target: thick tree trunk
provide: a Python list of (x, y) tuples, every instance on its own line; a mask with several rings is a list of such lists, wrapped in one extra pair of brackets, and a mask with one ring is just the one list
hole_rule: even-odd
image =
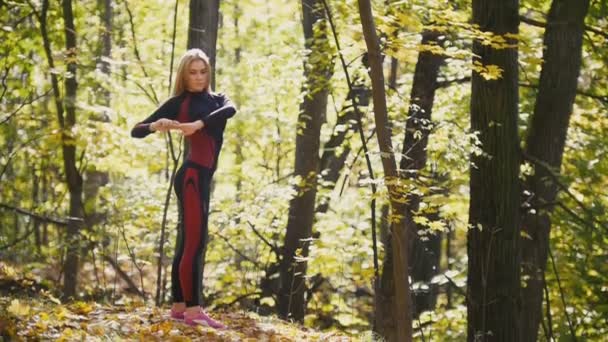
[[(212, 69), (210, 76), (210, 85), (212, 90), (215, 90), (216, 82), (216, 47), (218, 32), (219, 5), (219, 0), (190, 0), (189, 7), (189, 25), (187, 47), (189, 49), (198, 48), (205, 52), (209, 58)], [(164, 224), (161, 231), (162, 238), (159, 248), (161, 261), (164, 257), (164, 228)], [(189, 143), (185, 138), (183, 141), (183, 150), (182, 157), (184, 161), (189, 153)], [(202, 274), (204, 274), (206, 255), (206, 249), (204, 249), (202, 259)], [(214, 181), (211, 182), (211, 191), (213, 194), (214, 188)], [(157, 296), (157, 302), (162, 302), (160, 296)], [(159, 260), (159, 268), (163, 265)], [(167, 198), (172, 195), (170, 193)]]
[[(445, 59), (444, 55), (439, 55), (426, 51), (421, 51), (418, 56), (410, 98), (410, 106), (406, 125), (400, 169), (403, 173), (403, 177), (416, 183), (422, 170), (426, 167), (428, 138), (432, 129), (431, 115), (432, 111), (439, 70)], [(410, 262), (412, 282), (425, 285), (414, 290), (413, 305), (416, 318), (423, 311), (432, 310), (435, 306), (438, 290), (436, 285), (430, 284), (431, 279), (438, 273), (440, 256), (441, 235), (436, 232), (428, 232), (424, 235), (427, 240), (421, 241), (419, 232), (426, 232), (428, 228), (415, 223), (413, 219), (414, 213), (418, 212), (421, 199), (419, 195), (410, 192), (406, 206), (406, 222), (408, 231), (417, 233), (412, 235), (412, 249), (410, 255)], [(439, 46), (443, 45), (442, 33), (435, 31), (423, 31), (421, 44), (426, 45), (435, 44)], [(435, 221), (439, 219), (437, 215), (431, 215), (428, 221)]]
[[(304, 38), (306, 43), (306, 48), (311, 51), (304, 65), (304, 72), (306, 79), (305, 91), (306, 95), (301, 105), (297, 128), (294, 175), (302, 178), (296, 188), (297, 193), (290, 203), (289, 214), (283, 251), (283, 256), (280, 267), (280, 281), (281, 285), (278, 303), (279, 315), (284, 318), (291, 318), (297, 321), (303, 321), (306, 310), (306, 277), (307, 263), (305, 259), (308, 255), (314, 215), (317, 180), (319, 165), (320, 130), (325, 118), (329, 88), (329, 81), (333, 68), (329, 51), (326, 22), (321, 2), (317, 0), (303, 0), (302, 5)], [(313, 34), (316, 25), (319, 33)]]
[[(486, 65), (496, 65), (504, 71), (498, 80), (486, 80), (477, 72), (472, 73), (471, 126), (473, 132), (478, 132), (484, 155), (473, 155), (471, 164), (469, 223), (467, 250), (468, 254), (467, 300), (468, 316), (468, 341), (519, 341), (520, 328), (518, 319), (519, 309), (520, 266), (518, 254), (520, 227), (519, 198), (521, 192), (518, 178), (520, 161), (519, 143), (517, 126), (518, 108), (518, 50), (514, 39), (506, 38), (515, 47), (496, 49), (482, 44), (477, 39), (472, 47), (476, 62)], [(473, 21), (483, 31), (500, 35), (518, 33), (518, 0), (473, 0)]]
[(68, 188), (70, 196), (69, 215), (66, 238), (67, 251), (64, 268), (64, 283), (63, 293), (65, 297), (74, 297), (76, 293), (81, 246), (79, 232), (82, 226), (83, 212), (83, 203), (82, 199), (83, 187), (83, 182), (76, 165), (76, 147), (71, 131), (76, 122), (76, 98), (77, 84), (76, 80), (77, 70), (76, 57), (77, 59), (76, 34), (71, 0), (63, 0), (62, 4), (67, 55), (67, 71), (72, 76), (65, 79), (65, 95), (64, 99), (65, 109), (65, 116), (62, 135), (62, 146), (64, 166)]
[[(216, 46), (218, 31), (219, 5), (220, 6), (219, 0), (190, 0), (190, 10), (188, 38), (188, 49), (197, 48), (202, 49), (209, 57), (213, 70), (215, 70), (216, 60)], [(211, 75), (211, 88), (215, 90), (215, 71)]]
[(542, 319), (543, 281), (546, 268), (551, 224), (550, 217), (558, 190), (549, 172), (559, 173), (572, 109), (576, 94), (577, 82), (581, 65), (582, 44), (584, 28), (584, 20), (589, 7), (589, 0), (553, 0), (549, 14), (544, 39), (544, 62), (540, 77), (539, 90), (526, 141), (526, 155), (552, 169), (551, 172), (544, 167), (537, 165), (534, 173), (527, 181), (525, 185), (531, 196), (530, 203), (535, 212), (528, 212), (524, 217), (522, 229), (526, 232), (521, 244), (522, 269), (525, 283), (522, 289), (522, 306), (520, 315), (522, 330), (522, 341), (536, 341), (540, 323)]
[[(410, 294), (408, 261), (409, 257), (408, 238), (408, 232), (402, 215), (406, 209), (401, 200), (402, 194), (398, 181), (399, 177), (391, 140), (391, 133), (388, 120), (385, 90), (385, 85), (382, 64), (382, 57), (372, 12), (370, 0), (359, 0), (358, 3), (363, 32), (367, 46), (372, 84), (372, 95), (374, 106), (374, 115), (379, 147), (382, 154), (382, 162), (386, 184), (390, 195), (391, 209), (393, 220), (391, 226), (391, 245), (393, 252), (392, 258), (393, 266), (393, 278), (395, 289), (395, 299), (393, 303), (394, 325), (395, 332), (386, 335), (396, 336), (397, 341), (412, 341), (411, 299)], [(387, 268), (382, 272), (389, 272)]]
[[(105, 215), (99, 211), (99, 206), (97, 202), (97, 196), (100, 188), (109, 182), (109, 176), (107, 172), (100, 171), (96, 170), (94, 165), (90, 165), (86, 171), (84, 182), (84, 198), (87, 229), (91, 229), (105, 219)], [(98, 66), (99, 70), (110, 78), (110, 65), (109, 60), (111, 56), (112, 7), (112, 0), (98, 0), (98, 6), (103, 27), (100, 36)], [(111, 104), (111, 93), (106, 87), (99, 85), (98, 88), (99, 99), (102, 106), (109, 108)], [(109, 122), (110, 119), (108, 114), (104, 112), (100, 117), (92, 118), (93, 121), (98, 121)]]

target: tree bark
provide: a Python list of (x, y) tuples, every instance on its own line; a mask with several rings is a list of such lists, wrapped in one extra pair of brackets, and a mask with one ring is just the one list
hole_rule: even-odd
[[(400, 169), (403, 173), (403, 177), (417, 184), (421, 171), (426, 167), (428, 138), (432, 130), (432, 124), (431, 117), (440, 66), (444, 63), (446, 57), (423, 50), (418, 56), (410, 98), (410, 106), (406, 125)], [(416, 224), (413, 219), (414, 215), (419, 209), (421, 197), (414, 193), (409, 193), (406, 208), (406, 216), (407, 231), (418, 232), (412, 235), (412, 247), (410, 258), (411, 275), (413, 283), (423, 283), (425, 287), (414, 290), (413, 304), (414, 308), (414, 314), (417, 318), (421, 312), (434, 309), (438, 292), (437, 285), (430, 284), (431, 279), (438, 273), (439, 267), (441, 240), (441, 234), (434, 232), (429, 232), (427, 227)], [(444, 39), (440, 39), (441, 32), (424, 30), (422, 34), (421, 44), (426, 45), (435, 44), (442, 47)], [(439, 219), (438, 215), (433, 214), (429, 216), (429, 221), (435, 221)], [(425, 232), (426, 241), (421, 240), (419, 232)]]
[(306, 49), (311, 51), (304, 64), (304, 74), (306, 81), (303, 91), (306, 95), (301, 105), (297, 128), (294, 175), (301, 178), (295, 189), (297, 193), (290, 202), (289, 214), (280, 269), (280, 287), (278, 303), (279, 316), (289, 318), (302, 322), (306, 312), (306, 276), (308, 251), (312, 234), (319, 165), (320, 132), (326, 113), (329, 84), (333, 69), (333, 62), (330, 53), (327, 25), (322, 5), (319, 0), (302, 0), (303, 27)]
[[(86, 171), (84, 183), (85, 223), (88, 229), (92, 229), (96, 225), (103, 221), (106, 215), (99, 211), (99, 205), (97, 202), (97, 196), (100, 188), (109, 182), (109, 176), (107, 172), (96, 170), (95, 165), (89, 165)], [(99, 47), (98, 66), (99, 70), (109, 78), (111, 73), (109, 60), (111, 57), (111, 43), (112, 17), (112, 0), (98, 0), (98, 7), (103, 25), (100, 36)], [(111, 104), (111, 93), (105, 86), (97, 85), (98, 91), (99, 99), (102, 106), (109, 108)], [(109, 115), (105, 111), (101, 116), (90, 118), (93, 122), (97, 121), (106, 122), (110, 121)]]
[[(589, 7), (589, 0), (554, 0), (550, 8), (544, 39), (543, 67), (541, 71), (538, 94), (526, 141), (526, 155), (548, 166), (555, 174), (559, 175), (570, 117), (576, 95), (578, 77), (580, 72), (583, 35), (585, 27), (584, 20)], [(529, 211), (524, 216), (522, 229), (525, 233), (521, 244), (522, 270), (525, 282), (522, 288), (522, 306), (520, 315), (522, 330), (522, 341), (536, 341), (542, 316), (542, 306), (544, 283), (544, 273), (546, 269), (551, 225), (550, 217), (558, 190), (557, 186), (546, 168), (537, 166), (533, 175), (526, 181), (525, 186), (530, 193), (530, 204), (534, 212)]]
[(69, 217), (66, 238), (67, 250), (64, 268), (64, 282), (63, 293), (65, 297), (74, 297), (76, 293), (81, 248), (79, 234), (82, 225), (83, 215), (83, 202), (82, 198), (83, 190), (83, 182), (76, 165), (76, 145), (71, 132), (76, 122), (76, 101), (77, 83), (76, 79), (77, 61), (76, 33), (71, 0), (63, 0), (62, 4), (67, 55), (66, 70), (69, 74), (65, 79), (65, 96), (63, 100), (65, 107), (65, 117), (62, 129), (62, 146), (64, 166), (70, 198), (69, 209)]
[[(372, 12), (370, 0), (358, 0), (358, 4), (363, 32), (368, 52), (368, 59), (370, 67), (370, 76), (372, 83), (372, 95), (374, 107), (374, 116), (384, 175), (390, 198), (392, 218), (391, 231), (391, 245), (393, 252), (393, 273), (395, 290), (394, 311), (394, 318), (396, 331), (393, 335), (400, 341), (412, 341), (412, 334), (411, 301), (409, 283), (409, 272), (408, 231), (402, 216), (405, 211), (402, 192), (399, 182), (399, 177), (391, 140), (391, 133), (388, 120), (384, 78), (382, 64), (382, 57)], [(389, 272), (385, 268), (382, 272)]]
[[(520, 157), (517, 122), (518, 112), (518, 57), (517, 40), (506, 38), (508, 43), (516, 46), (498, 50), (475, 40), (473, 46), (474, 60), (486, 65), (496, 65), (504, 71), (498, 80), (486, 80), (477, 72), (472, 72), (471, 127), (473, 132), (478, 132), (484, 155), (472, 155), (470, 183), (469, 229), (467, 233), (468, 273), (467, 279), (468, 341), (520, 341), (518, 316), (519, 310), (520, 265), (518, 254), (520, 227), (519, 198), (521, 192), (518, 178)], [(473, 21), (482, 31), (500, 35), (518, 33), (518, 0), (473, 0)]]
[[(209, 58), (212, 69), (210, 76), (210, 88), (215, 91), (216, 79), (216, 73), (215, 69), (216, 63), (216, 47), (218, 32), (219, 4), (219, 0), (213, 0), (209, 1), (203, 0), (190, 0), (189, 5), (189, 25), (187, 47), (189, 49), (198, 48), (205, 52)], [(164, 255), (165, 233), (165, 227), (166, 211), (161, 229), (161, 240), (159, 246), (158, 282), (160, 280), (161, 272), (160, 270), (163, 264)], [(185, 162), (189, 152), (189, 142), (184, 138), (182, 157)], [(166, 200), (166, 206), (170, 201), (172, 183), (170, 182)], [(160, 296), (160, 285), (157, 288), (157, 305), (161, 305), (162, 299)], [(202, 274), (204, 275), (206, 252), (205, 248), (202, 258)], [(212, 180), (210, 191), (213, 193), (214, 187), (214, 181)], [(177, 161), (173, 159), (174, 169), (177, 169)], [(173, 145), (169, 142), (167, 148), (171, 149)]]

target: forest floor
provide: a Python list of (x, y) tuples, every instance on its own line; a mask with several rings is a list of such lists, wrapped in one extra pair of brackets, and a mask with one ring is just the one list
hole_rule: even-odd
[(14, 273), (5, 267), (0, 267), (0, 341), (28, 341), (32, 340), (77, 341), (356, 341), (360, 339), (337, 332), (320, 332), (280, 320), (275, 317), (265, 317), (249, 312), (210, 312), (211, 316), (227, 325), (229, 329), (219, 330), (200, 326), (194, 327), (168, 318), (168, 308), (160, 308), (138, 301), (114, 305), (85, 301), (75, 301), (63, 303), (52, 295), (50, 291), (31, 280)]

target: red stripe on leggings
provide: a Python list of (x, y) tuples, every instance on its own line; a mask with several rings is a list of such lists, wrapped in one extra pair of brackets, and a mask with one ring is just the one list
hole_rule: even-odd
[(183, 185), (184, 227), (184, 249), (179, 267), (179, 277), (185, 301), (191, 301), (194, 296), (192, 287), (194, 274), (193, 266), (197, 251), (201, 242), (202, 209), (200, 197), (199, 178), (197, 170), (193, 168), (187, 168), (184, 178)]

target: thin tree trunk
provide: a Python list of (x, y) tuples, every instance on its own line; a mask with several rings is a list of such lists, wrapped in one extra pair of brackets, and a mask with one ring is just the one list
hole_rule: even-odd
[(77, 84), (76, 80), (77, 70), (76, 57), (77, 59), (76, 33), (71, 0), (62, 0), (63, 13), (67, 55), (67, 71), (72, 76), (65, 79), (65, 118), (62, 136), (62, 145), (64, 166), (70, 197), (69, 216), (66, 239), (67, 250), (64, 268), (64, 297), (74, 297), (76, 293), (81, 247), (79, 233), (82, 225), (83, 207), (82, 195), (83, 191), (83, 182), (76, 165), (76, 147), (73, 142), (74, 137), (70, 136), (72, 128), (76, 123), (76, 100)]
[[(243, 166), (245, 158), (242, 144), (235, 144), (235, 159), (236, 179), (235, 203), (239, 203), (241, 200), (241, 194), (243, 183)], [(243, 13), (238, 1), (235, 1), (233, 6), (234, 26), (234, 34), (236, 42), (240, 42), (239, 33), (239, 20)], [(242, 102), (241, 95), (242, 82), (238, 79), (230, 80), (236, 89), (236, 95), (231, 98), (239, 109)], [(234, 55), (234, 67), (237, 68), (241, 61), (241, 47), (239, 43), (235, 48)], [(241, 136), (242, 126), (235, 129), (238, 141), (241, 141), (243, 137)], [(240, 221), (240, 217), (236, 217), (237, 225)], [(240, 124), (240, 120), (239, 122), (236, 124)]]
[[(390, 204), (384, 203), (381, 208), (380, 239), (384, 246), (384, 254), (380, 278), (376, 285), (374, 306), (375, 314), (375, 320), (372, 329), (383, 336), (388, 341), (393, 341), (397, 338), (396, 334), (395, 323), (393, 312), (393, 305), (395, 297), (395, 289), (392, 269), (393, 267), (393, 254), (391, 241), (389, 220)], [(391, 56), (391, 65), (389, 77), (389, 88), (396, 90), (397, 86), (398, 60)]]
[[(432, 125), (431, 117), (440, 66), (444, 63), (445, 56), (432, 53), (428, 51), (421, 51), (419, 55), (414, 74), (414, 78), (410, 98), (410, 106), (406, 125), (400, 169), (404, 172), (403, 177), (416, 183), (422, 171), (426, 166), (428, 138), (432, 130)], [(418, 232), (412, 235), (412, 250), (410, 256), (412, 283), (422, 282), (426, 286), (414, 291), (414, 314), (417, 318), (421, 312), (434, 309), (438, 292), (437, 285), (430, 284), (431, 279), (438, 273), (439, 267), (441, 240), (441, 235), (415, 223), (413, 219), (414, 215), (419, 209), (421, 197), (415, 193), (409, 193), (406, 208), (406, 216), (407, 231)], [(442, 32), (424, 30), (422, 34), (421, 44), (443, 46), (444, 39), (440, 39)], [(431, 214), (428, 221), (435, 221), (439, 219), (438, 214)], [(425, 241), (420, 240), (420, 233), (424, 233)]]
[[(41, 201), (42, 203), (46, 203), (48, 199), (49, 188), (48, 183), (49, 175), (49, 171), (47, 167), (45, 167), (45, 162), (41, 162), (41, 169), (48, 170), (41, 174), (41, 190), (42, 188)], [(48, 244), (48, 227), (47, 222), (42, 222), (41, 231), (41, 245), (47, 248)], [(44, 159), (49, 163), (48, 159)], [(46, 102), (45, 105), (46, 108)], [(39, 250), (42, 251), (42, 249)]]
[[(305, 95), (300, 107), (296, 136), (294, 176), (302, 178), (296, 188), (297, 193), (290, 202), (289, 214), (280, 269), (280, 286), (278, 302), (279, 315), (285, 319), (290, 318), (302, 322), (306, 311), (306, 283), (307, 257), (312, 233), (319, 166), (320, 134), (321, 127), (325, 119), (329, 89), (329, 81), (332, 75), (333, 65), (331, 61), (327, 25), (322, 4), (319, 0), (302, 0), (303, 28), (306, 48), (311, 51), (304, 63), (304, 74), (306, 82), (303, 88)], [(314, 30), (318, 30), (319, 34), (313, 34)]]
[[(544, 39), (543, 67), (541, 73), (538, 94), (526, 141), (526, 155), (550, 167), (555, 174), (559, 175), (569, 122), (576, 94), (577, 82), (581, 65), (582, 44), (584, 29), (584, 20), (589, 7), (589, 0), (554, 0), (550, 8)], [(527, 181), (525, 185), (531, 196), (531, 207), (536, 211), (525, 214), (522, 228), (525, 233), (521, 244), (522, 270), (525, 281), (522, 291), (522, 304), (520, 316), (522, 329), (522, 341), (536, 341), (542, 316), (542, 304), (544, 284), (544, 278), (547, 262), (551, 224), (550, 217), (557, 194), (558, 188), (546, 167), (537, 166), (534, 173)]]
[[(446, 252), (445, 256), (446, 264), (446, 273), (452, 269), (452, 247), (451, 245), (454, 238), (454, 234), (453, 227), (450, 226), (448, 231), (446, 235)], [(451, 309), (454, 307), (453, 302), (453, 294), (452, 285), (449, 281), (446, 285), (447, 287), (446, 289), (447, 303), (446, 305), (447, 309)]]
[(394, 314), (395, 290), (395, 285), (393, 271), (393, 253), (389, 219), (390, 205), (386, 204), (381, 207), (381, 219), (380, 230), (381, 240), (384, 245), (384, 256), (382, 264), (382, 270), (378, 286), (375, 295), (375, 315), (374, 330), (381, 335), (388, 341), (397, 341), (397, 329)]
[[(41, 193), (40, 184), (40, 178), (44, 176), (42, 172), (40, 177), (36, 175), (36, 167), (34, 165), (32, 175), (32, 198), (33, 208), (39, 207), (40, 203), (40, 191)], [(41, 244), (41, 232), (40, 228), (41, 226), (41, 222), (35, 218), (33, 219), (34, 227), (33, 226), (35, 240), (36, 250), (39, 258), (42, 253)], [(39, 169), (42, 170), (41, 166)]]
[[(467, 281), (468, 341), (520, 341), (519, 310), (520, 265), (518, 254), (520, 226), (519, 197), (521, 193), (518, 179), (520, 160), (520, 155), (517, 123), (518, 111), (518, 55), (517, 42), (512, 38), (506, 38), (507, 42), (516, 46), (503, 49), (496, 49), (475, 40), (473, 46), (474, 60), (484, 65), (496, 65), (504, 71), (498, 80), (486, 80), (478, 72), (474, 72), (472, 78), (471, 113), (471, 127), (473, 132), (477, 132), (485, 155), (472, 155), (470, 187), (469, 229), (467, 233), (468, 271)], [(473, 22), (483, 31), (499, 35), (518, 33), (518, 0), (473, 0)]]
[[(334, 188), (351, 150), (350, 145), (347, 141), (350, 136), (356, 129), (356, 112), (354, 106), (346, 106), (339, 114), (330, 139), (324, 144), (320, 164), (321, 175), (323, 182), (322, 186), (326, 192), (330, 192)], [(358, 103), (363, 104), (368, 103), (371, 92), (361, 84), (356, 83), (354, 93), (349, 93), (349, 98), (354, 97)], [(319, 198), (316, 210), (317, 213), (326, 213), (329, 209), (330, 194), (326, 194)]]
[(405, 211), (405, 207), (400, 199), (402, 191), (398, 183), (399, 177), (391, 140), (391, 133), (388, 120), (384, 79), (381, 54), (370, 2), (369, 0), (358, 0), (359, 9), (364, 37), (366, 42), (372, 85), (372, 94), (374, 106), (374, 115), (384, 174), (390, 197), (392, 218), (391, 231), (391, 240), (393, 252), (393, 273), (395, 289), (394, 311), (396, 335), (398, 341), (412, 341), (412, 324), (408, 261), (409, 257), (408, 244), (408, 230), (402, 215)]
[[(99, 45), (100, 49), (98, 64), (101, 71), (103, 73), (109, 77), (111, 70), (110, 62), (112, 49), (112, 32), (113, 12), (112, 8), (113, 0), (98, 0), (98, 8), (102, 11), (100, 13), (103, 25), (100, 40), (101, 44)], [(102, 105), (109, 106), (111, 101), (111, 92), (105, 87), (101, 87)]]

